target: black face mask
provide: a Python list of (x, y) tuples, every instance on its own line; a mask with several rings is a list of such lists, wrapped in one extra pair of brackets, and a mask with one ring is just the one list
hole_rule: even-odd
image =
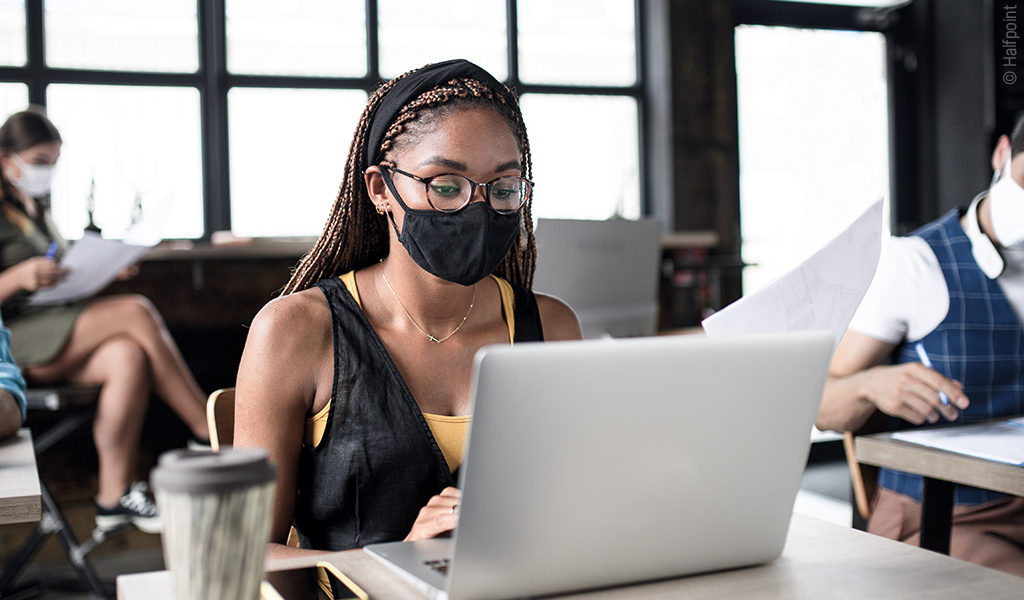
[(494, 211), (484, 202), (471, 203), (459, 212), (447, 213), (430, 210), (410, 209), (401, 198), (383, 167), (381, 173), (387, 187), (405, 212), (403, 229), (400, 233), (393, 216), (389, 215), (399, 240), (416, 263), (427, 272), (447, 281), (467, 286), (478, 282), (493, 272), (505, 257), (513, 244), (520, 227), (520, 213), (500, 214)]

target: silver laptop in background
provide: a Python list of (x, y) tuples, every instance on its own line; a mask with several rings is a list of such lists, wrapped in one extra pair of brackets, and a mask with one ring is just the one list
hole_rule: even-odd
[(771, 562), (781, 554), (809, 449), (809, 433), (816, 416), (834, 340), (830, 332), (792, 332), (725, 337), (680, 336), (487, 347), (477, 354), (474, 370), (474, 416), (461, 476), (460, 525), (452, 538), (370, 545), (363, 550), (395, 570), (430, 597), (451, 600), (516, 598), (597, 588)]
[(664, 227), (661, 221), (654, 219), (633, 220), (617, 218), (602, 221), (540, 218), (536, 222), (537, 266), (533, 284), (533, 290), (556, 296), (569, 304), (577, 312), (585, 339), (649, 336), (655, 334), (658, 315), (658, 293), (661, 268)]

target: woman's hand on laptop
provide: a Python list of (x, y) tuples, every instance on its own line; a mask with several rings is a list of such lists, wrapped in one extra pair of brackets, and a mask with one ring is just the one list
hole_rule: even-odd
[(458, 523), (458, 505), (461, 498), (461, 491), (453, 487), (447, 487), (438, 495), (432, 497), (426, 506), (422, 507), (413, 526), (405, 541), (432, 538), (455, 528)]

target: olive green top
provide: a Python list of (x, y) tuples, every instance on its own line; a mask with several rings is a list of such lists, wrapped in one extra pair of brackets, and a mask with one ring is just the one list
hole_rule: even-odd
[[(52, 361), (64, 346), (79, 314), (88, 302), (84, 301), (71, 304), (48, 306), (34, 306), (28, 304), (29, 292), (21, 291), (4, 301), (0, 307), (5, 324), (11, 330), (11, 350), (16, 363), (23, 368), (45, 364)], [(68, 242), (62, 238), (52, 220), (48, 207), (40, 202), (40, 219), (29, 219), (19, 205), (0, 201), (0, 271), (5, 270), (29, 258), (36, 256), (45, 256), (52, 241), (59, 245), (55, 258), (59, 260), (68, 247)], [(23, 217), (30, 230), (26, 233), (9, 219), (9, 213)]]

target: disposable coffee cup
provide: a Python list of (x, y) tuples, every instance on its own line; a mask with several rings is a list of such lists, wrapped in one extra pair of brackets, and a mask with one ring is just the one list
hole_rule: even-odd
[(257, 600), (264, 571), (266, 545), (269, 540), (275, 471), (263, 450), (252, 448), (228, 448), (218, 452), (175, 450), (162, 454), (150, 476), (163, 526), (162, 541), (165, 563), (172, 576), (175, 599), (180, 600)]

